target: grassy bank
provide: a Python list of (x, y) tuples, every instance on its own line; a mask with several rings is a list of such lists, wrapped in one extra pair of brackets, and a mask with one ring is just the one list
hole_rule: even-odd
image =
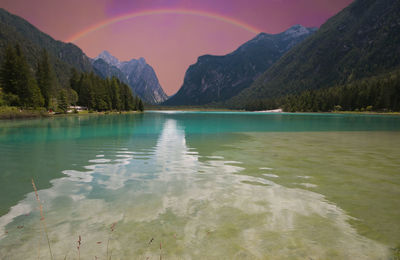
[(22, 110), (16, 107), (1, 106), (0, 109), (0, 118), (1, 120), (10, 119), (24, 119), (33, 118), (46, 117), (51, 116), (44, 110)]
[(57, 117), (69, 116), (84, 115), (100, 115), (117, 114), (140, 113), (142, 113), (138, 111), (102, 111), (102, 112), (82, 110), (77, 113), (49, 113), (44, 109), (26, 109), (22, 110), (22, 109), (16, 107), (0, 106), (0, 120), (28, 119), (38, 118)]

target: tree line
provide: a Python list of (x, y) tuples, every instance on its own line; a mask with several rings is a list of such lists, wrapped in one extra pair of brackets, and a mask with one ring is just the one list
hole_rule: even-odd
[(43, 50), (35, 70), (30, 67), (21, 48), (18, 44), (14, 46), (8, 46), (5, 50), (3, 63), (0, 69), (0, 105), (13, 106), (28, 109), (44, 108), (55, 111), (66, 112), (70, 105), (78, 105), (83, 106), (90, 110), (104, 111), (113, 110), (122, 111), (137, 110), (144, 111), (144, 106), (142, 101), (139, 97), (135, 97), (129, 87), (114, 77), (110, 79), (103, 79), (93, 73), (80, 73), (75, 69), (71, 69), (70, 85), (65, 87), (61, 86), (58, 81), (46, 50)]
[(77, 104), (87, 107), (90, 110), (105, 111), (109, 110), (126, 111), (135, 110), (144, 111), (144, 106), (142, 100), (137, 96), (134, 97), (130, 88), (130, 87), (115, 77), (103, 79), (93, 73), (83, 73), (79, 74), (74, 68), (71, 74), (70, 85), (72, 90), (76, 92), (78, 96)]
[(288, 112), (325, 112), (342, 110), (345, 111), (400, 111), (400, 69), (396, 71), (373, 77), (355, 81), (329, 88), (314, 90), (307, 90), (297, 94), (293, 94), (279, 98), (249, 101), (244, 109), (254, 111), (280, 108)]

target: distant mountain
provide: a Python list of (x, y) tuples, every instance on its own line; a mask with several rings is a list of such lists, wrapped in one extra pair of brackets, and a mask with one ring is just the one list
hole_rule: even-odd
[(98, 58), (91, 61), (94, 68), (95, 73), (105, 79), (106, 78), (110, 78), (114, 77), (118, 78), (121, 82), (128, 84), (127, 78), (125, 74), (117, 67), (110, 64), (101, 58)]
[(159, 82), (155, 72), (151, 66), (147, 64), (144, 58), (140, 58), (138, 61), (133, 59), (127, 62), (123, 62), (121, 66), (121, 70), (126, 76), (127, 74), (128, 83), (136, 93), (142, 97), (146, 101), (153, 104), (158, 103), (165, 101), (168, 97), (163, 90)]
[(299, 93), (305, 90), (309, 90), (331, 87), (344, 84), (395, 70), (400, 67), (400, 0), (355, 0), (352, 4), (330, 19), (312, 36), (292, 49), (255, 81), (250, 88), (246, 89), (229, 101), (229, 106), (240, 106), (258, 99), (268, 99), (295, 93)]
[(103, 51), (100, 55), (93, 60), (93, 65), (98, 74), (102, 75), (104, 77), (108, 77), (115, 76), (123, 82), (127, 83), (132, 89), (136, 93), (146, 102), (151, 104), (155, 104), (163, 102), (168, 98), (160, 85), (155, 72), (151, 66), (147, 64), (144, 58), (137, 60), (133, 59), (125, 62), (121, 62), (107, 51)]
[(49, 54), (50, 61), (54, 67), (56, 75), (60, 83), (65, 87), (69, 85), (70, 69), (75, 68), (80, 71), (88, 72), (93, 70), (90, 60), (82, 51), (82, 50), (73, 44), (69, 43), (65, 43), (55, 40), (48, 35), (42, 32), (25, 20), (8, 12), (0, 7), (0, 63), (2, 63), (5, 48), (9, 45), (19, 44), (32, 68), (36, 68), (38, 60), (40, 59), (43, 49), (46, 49)]
[(105, 50), (96, 57), (95, 60), (101, 59), (103, 60), (110, 65), (115, 67), (119, 68), (121, 67), (121, 63), (116, 57), (112, 56), (109, 52)]
[(197, 63), (190, 66), (186, 73), (183, 85), (178, 92), (164, 103), (166, 105), (200, 105), (224, 101), (238, 94), (238, 93), (252, 84), (256, 78), (272, 65), (283, 55), (294, 46), (304, 40), (315, 32), (317, 28), (306, 28), (300, 25), (296, 25), (284, 32), (279, 34), (270, 34), (262, 33), (258, 35), (253, 39), (240, 46), (237, 50), (227, 55), (221, 56), (206, 55), (199, 57)]

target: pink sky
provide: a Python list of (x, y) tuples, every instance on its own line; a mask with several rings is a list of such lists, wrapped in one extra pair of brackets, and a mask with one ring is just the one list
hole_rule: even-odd
[[(20, 16), (58, 40), (66, 41), (73, 36), (86, 29), (109, 19), (123, 15), (147, 11), (165, 9), (183, 9), (215, 14), (222, 16), (241, 24), (246, 24), (261, 31), (268, 33), (279, 33), (296, 24), (311, 27), (318, 27), (330, 17), (338, 12), (352, 2), (352, 0), (199, 0), (49, 0), (0, 0), (0, 7)], [(196, 62), (198, 56), (206, 54), (223, 55), (235, 50), (238, 46), (252, 38), (256, 34), (234, 24), (209, 17), (185, 14), (157, 14), (138, 17), (112, 24), (101, 29), (88, 34), (74, 42), (90, 57), (96, 57), (102, 50), (107, 50), (121, 60), (143, 57), (155, 70), (162, 86), (168, 95), (174, 94), (182, 85), (184, 76), (188, 66)]]

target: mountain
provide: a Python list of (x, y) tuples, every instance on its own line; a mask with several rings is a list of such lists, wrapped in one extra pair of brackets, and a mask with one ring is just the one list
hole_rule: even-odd
[(113, 56), (106, 50), (101, 53), (95, 58), (96, 60), (101, 59), (103, 60), (110, 65), (115, 67), (120, 68), (121, 64), (121, 62), (115, 57)]
[(279, 34), (270, 34), (262, 33), (258, 35), (253, 39), (245, 43), (236, 50), (228, 55), (220, 56), (206, 55), (199, 57), (197, 63), (190, 66), (185, 75), (184, 81), (183, 85), (178, 92), (164, 103), (166, 105), (200, 105), (224, 101), (236, 95), (241, 91), (251, 85), (254, 81), (260, 75), (280, 58), (284, 54), (294, 46), (313, 34), (318, 29), (312, 28), (306, 28), (300, 25), (296, 25), (284, 32)]
[(291, 50), (254, 82), (250, 88), (246, 89), (227, 103), (231, 106), (241, 106), (258, 99), (268, 99), (290, 94), (299, 93), (303, 91), (331, 87), (337, 85), (342, 85), (368, 77), (392, 71), (400, 67), (400, 0), (356, 0), (321, 26), (318, 32)]
[(127, 62), (123, 62), (121, 67), (121, 71), (126, 75), (127, 75), (128, 83), (136, 93), (142, 97), (146, 101), (152, 104), (164, 102), (168, 97), (163, 90), (159, 82), (155, 72), (151, 66), (147, 64), (144, 58), (140, 58), (138, 61), (133, 59)]
[(125, 74), (118, 68), (108, 63), (104, 60), (102, 58), (98, 58), (93, 60), (92, 63), (95, 73), (105, 79), (108, 78), (116, 77), (117, 78), (122, 82), (126, 84), (128, 84), (127, 78)]
[(144, 58), (140, 58), (139, 60), (133, 59), (129, 61), (122, 62), (108, 52), (104, 51), (92, 61), (96, 72), (104, 77), (108, 77), (115, 76), (123, 82), (127, 83), (135, 93), (139, 95), (144, 101), (151, 104), (155, 104), (163, 102), (168, 98), (161, 86), (155, 72), (151, 66), (147, 64)]
[(68, 86), (71, 68), (75, 68), (80, 71), (88, 72), (93, 70), (90, 60), (82, 51), (82, 50), (73, 44), (69, 43), (65, 43), (55, 40), (48, 35), (42, 32), (25, 20), (8, 12), (0, 7), (0, 63), (3, 63), (4, 50), (9, 45), (19, 44), (29, 63), (32, 68), (36, 68), (38, 60), (40, 59), (43, 49), (46, 49), (49, 54), (49, 59), (55, 70), (56, 75), (62, 86)]

